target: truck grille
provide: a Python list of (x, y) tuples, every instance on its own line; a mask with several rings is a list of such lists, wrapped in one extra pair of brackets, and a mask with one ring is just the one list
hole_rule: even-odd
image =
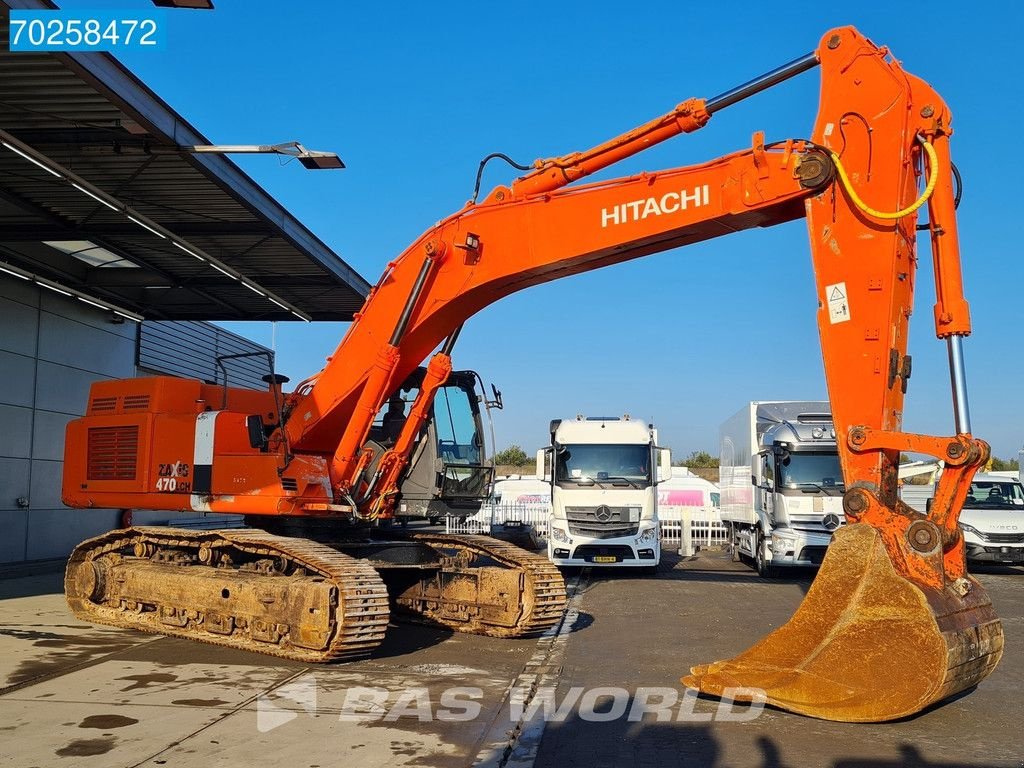
[(568, 527), (570, 534), (600, 539), (604, 539), (631, 536), (637, 536), (640, 525), (613, 526), (609, 526), (598, 524), (594, 525), (576, 524), (570, 522)]
[(87, 480), (136, 480), (136, 469), (138, 454), (138, 425), (131, 426), (97, 427), (88, 429), (87, 448), (88, 453), (87, 468)]
[[(825, 513), (806, 514), (796, 513), (788, 514), (790, 525), (794, 530), (807, 533), (820, 533), (829, 534), (834, 532), (834, 529), (829, 529), (824, 526), (823, 521)], [(841, 524), (845, 524), (845, 520), (840, 513)]]
[(638, 534), (640, 510), (635, 507), (611, 507), (603, 505), (595, 507), (566, 507), (566, 515), (570, 534), (602, 539), (633, 536)]
[(1000, 544), (1019, 544), (1024, 543), (1024, 533), (1003, 534), (985, 533), (981, 535), (985, 541)]

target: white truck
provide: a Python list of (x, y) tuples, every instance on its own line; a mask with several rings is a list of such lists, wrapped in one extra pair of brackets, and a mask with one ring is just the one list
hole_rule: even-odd
[[(960, 514), (959, 523), (964, 539), (967, 561), (972, 564), (1024, 565), (1024, 487), (1011, 473), (979, 473), (974, 476)], [(921, 511), (930, 511), (935, 486), (903, 486), (901, 496), (907, 503)]]
[(734, 558), (751, 560), (762, 577), (776, 576), (783, 567), (820, 565), (833, 534), (845, 521), (842, 503), (844, 488), (829, 403), (821, 401), (756, 401), (749, 403), (721, 426), (720, 481), (722, 522), (727, 526)]
[(655, 569), (660, 559), (657, 483), (672, 476), (670, 450), (657, 446), (657, 430), (652, 426), (628, 417), (585, 417), (581, 415), (572, 420), (553, 420), (550, 426), (550, 444), (537, 453), (537, 479), (549, 482), (552, 512), (549, 524), (548, 556), (557, 566), (598, 566), (611, 565)]

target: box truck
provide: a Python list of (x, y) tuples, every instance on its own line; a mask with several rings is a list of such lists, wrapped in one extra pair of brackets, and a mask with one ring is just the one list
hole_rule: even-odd
[(828, 401), (757, 401), (748, 403), (721, 426), (720, 465), (721, 516), (728, 529), (733, 556), (752, 562), (762, 577), (778, 576), (782, 568), (820, 565), (833, 533), (845, 522), (841, 499), (845, 490), (837, 452), (835, 432)]

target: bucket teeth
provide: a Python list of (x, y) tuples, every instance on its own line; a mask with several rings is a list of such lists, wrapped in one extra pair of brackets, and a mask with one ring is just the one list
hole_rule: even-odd
[(750, 699), (754, 688), (770, 704), (796, 713), (824, 719), (852, 722), (879, 722), (905, 717), (983, 680), (997, 664), (1003, 649), (1003, 631), (984, 589), (973, 578), (966, 596), (948, 587), (942, 590), (917, 585), (895, 572), (878, 531), (865, 523), (840, 528), (805, 599), (791, 620), (733, 659), (693, 667), (682, 683), (709, 695)]

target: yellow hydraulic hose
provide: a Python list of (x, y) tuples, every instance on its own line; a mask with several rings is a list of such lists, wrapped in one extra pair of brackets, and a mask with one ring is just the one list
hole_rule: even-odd
[(930, 174), (925, 188), (920, 197), (911, 205), (901, 210), (894, 212), (885, 212), (876, 210), (865, 203), (857, 194), (838, 155), (834, 152), (830, 153), (834, 163), (843, 186), (853, 202), (862, 211), (872, 217), (889, 220), (898, 219), (915, 212), (930, 198), (936, 185), (939, 173), (937, 154), (930, 141), (921, 139), (922, 147), (927, 155)]

